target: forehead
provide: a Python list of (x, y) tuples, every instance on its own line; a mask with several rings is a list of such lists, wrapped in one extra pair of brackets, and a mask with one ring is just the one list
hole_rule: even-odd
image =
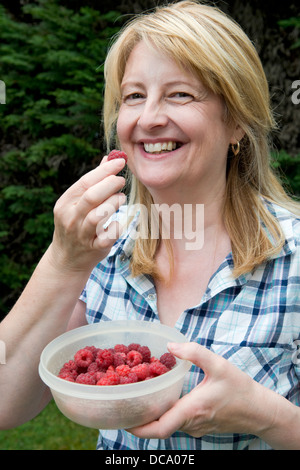
[(136, 44), (130, 54), (126, 63), (125, 69), (122, 81), (122, 87), (128, 82), (144, 76), (147, 81), (162, 79), (173, 76), (180, 77), (185, 80), (187, 80), (192, 84), (199, 84), (200, 82), (198, 78), (194, 74), (181, 64), (180, 64), (169, 55), (160, 51), (153, 46), (143, 41)]

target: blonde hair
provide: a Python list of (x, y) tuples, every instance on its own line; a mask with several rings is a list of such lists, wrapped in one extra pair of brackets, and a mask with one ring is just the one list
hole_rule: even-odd
[[(110, 49), (105, 65), (105, 77), (106, 83), (104, 107), (104, 117), (105, 133), (108, 145), (118, 145), (115, 127), (121, 100), (121, 84), (128, 57), (136, 44), (141, 41), (145, 41), (174, 59), (177, 63), (193, 72), (208, 89), (223, 97), (226, 107), (227, 120), (237, 123), (245, 133), (240, 145), (240, 152), (234, 157), (228, 150), (228, 166), (226, 192), (224, 207), (224, 221), (231, 240), (235, 275), (238, 276), (251, 270), (278, 252), (284, 244), (284, 236), (277, 221), (266, 207), (263, 198), (274, 202), (299, 214), (299, 207), (286, 193), (270, 166), (269, 132), (276, 126), (271, 109), (268, 85), (262, 65), (256, 50), (250, 40), (237, 23), (216, 7), (204, 5), (195, 1), (182, 1), (167, 6), (157, 7), (155, 11), (137, 16), (125, 26)], [(155, 256), (160, 240), (153, 240), (149, 235), (149, 239), (138, 239), (135, 244), (131, 265), (133, 276), (143, 273), (159, 277), (155, 261)], [(152, 198), (147, 189), (131, 174), (130, 204), (138, 203), (146, 205), (149, 215)], [(147, 220), (148, 228), (151, 220)]]

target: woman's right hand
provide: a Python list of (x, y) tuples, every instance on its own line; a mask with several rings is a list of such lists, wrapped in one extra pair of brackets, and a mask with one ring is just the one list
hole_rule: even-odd
[(112, 246), (119, 237), (121, 228), (117, 221), (113, 222), (106, 229), (102, 226), (126, 200), (126, 196), (120, 192), (125, 183), (125, 178), (116, 175), (125, 167), (125, 159), (115, 159), (108, 162), (105, 156), (100, 165), (82, 177), (61, 196), (54, 207), (54, 219), (55, 229), (52, 243), (48, 251), (48, 255), (56, 268), (89, 272), (95, 267), (97, 263), (107, 256)]

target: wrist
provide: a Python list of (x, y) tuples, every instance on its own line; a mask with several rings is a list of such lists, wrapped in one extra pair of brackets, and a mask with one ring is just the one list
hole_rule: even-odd
[(94, 260), (92, 262), (80, 259), (80, 255), (79, 257), (74, 250), (73, 254), (67, 254), (57, 247), (52, 243), (51, 243), (44, 255), (41, 261), (42, 264), (47, 264), (48, 269), (50, 269), (56, 276), (65, 278), (69, 276), (88, 277), (96, 264)]
[(256, 425), (253, 434), (257, 436), (272, 447), (275, 450), (300, 450), (300, 408), (294, 405), (284, 397), (271, 390), (270, 390), (257, 383), (258, 387), (259, 402), (258, 412), (256, 416)]

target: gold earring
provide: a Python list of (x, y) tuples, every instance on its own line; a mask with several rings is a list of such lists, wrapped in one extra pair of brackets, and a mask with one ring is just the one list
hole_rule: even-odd
[(234, 155), (235, 157), (240, 151), (240, 144), (238, 140), (236, 143), (237, 144), (231, 144), (231, 148)]

